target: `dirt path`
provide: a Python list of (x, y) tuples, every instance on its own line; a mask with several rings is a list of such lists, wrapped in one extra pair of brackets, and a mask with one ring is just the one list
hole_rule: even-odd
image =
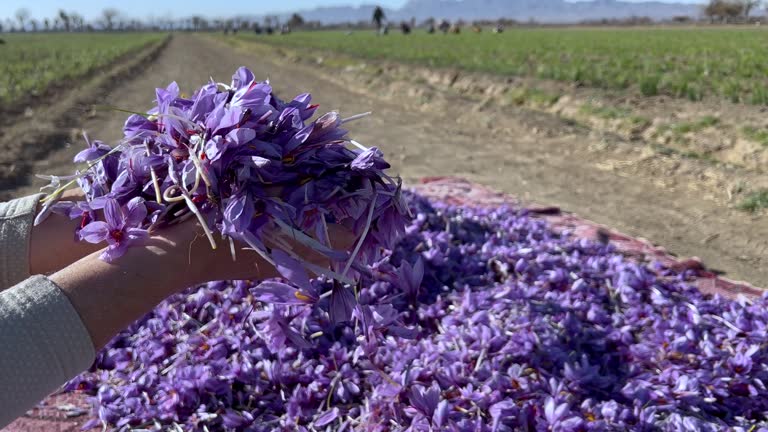
[[(129, 109), (142, 110), (150, 105), (154, 88), (175, 80), (188, 92), (211, 76), (226, 83), (237, 66), (248, 65), (261, 77), (271, 77), (278, 93), (285, 99), (301, 91), (310, 91), (323, 110), (341, 109), (344, 115), (374, 110), (374, 116), (351, 125), (352, 135), (362, 143), (381, 147), (407, 181), (424, 176), (453, 175), (463, 176), (517, 196), (524, 200), (552, 204), (633, 235), (645, 237), (679, 255), (700, 257), (709, 267), (726, 271), (732, 277), (768, 287), (768, 268), (763, 268), (768, 247), (768, 220), (749, 216), (702, 199), (692, 192), (659, 187), (653, 179), (624, 175), (620, 172), (598, 168), (609, 160), (619, 160), (626, 149), (601, 142), (587, 131), (524, 109), (485, 113), (489, 121), (473, 124), (456, 120), (464, 110), (471, 109), (458, 99), (444, 110), (425, 112), (410, 107), (407, 93), (400, 99), (382, 98), (358, 88), (352, 90), (304, 65), (268, 61), (257, 53), (238, 51), (220, 42), (190, 35), (176, 35), (158, 58), (133, 79), (118, 84), (103, 97), (112, 104)], [(81, 126), (92, 136), (109, 142), (119, 139), (124, 113), (104, 112), (83, 121)], [(33, 173), (67, 173), (72, 170), (71, 157), (83, 147), (79, 141), (35, 164)], [(597, 145), (612, 148), (597, 154), (590, 149)], [(17, 193), (35, 191), (36, 187), (29, 185), (17, 189)], [(544, 124), (552, 133), (536, 133)]]

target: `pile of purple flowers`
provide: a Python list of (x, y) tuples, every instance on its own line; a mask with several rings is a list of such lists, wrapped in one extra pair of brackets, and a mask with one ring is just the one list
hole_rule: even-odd
[[(630, 262), (607, 245), (554, 234), (543, 221), (530, 218), (524, 210), (510, 208), (478, 209), (451, 207), (412, 196), (407, 197), (415, 216), (404, 234), (361, 281), (361, 287), (349, 321), (335, 321), (323, 308), (258, 302), (261, 291), (248, 281), (211, 283), (174, 296), (116, 338), (99, 355), (93, 370), (70, 382), (67, 388), (91, 392), (96, 416), (89, 426), (162, 430), (303, 431), (662, 431), (767, 430), (768, 392), (766, 386), (768, 299), (734, 301), (704, 295), (684, 282), (686, 277), (653, 265)], [(333, 281), (313, 280), (315, 289), (335, 289)]]
[[(156, 92), (156, 105), (145, 114), (135, 113), (126, 120), (123, 140), (113, 148), (100, 141), (88, 141), (88, 147), (74, 158), (87, 167), (69, 177), (51, 177), (53, 189), (37, 224), (53, 210), (82, 221), (75, 235), (81, 240), (108, 245), (101, 258), (110, 261), (120, 257), (131, 244), (163, 227), (196, 217), (213, 248), (224, 244), (236, 258), (237, 243), (257, 252), (299, 288), (299, 292), (286, 284), (264, 287), (279, 297), (292, 297), (315, 302), (319, 295), (312, 294), (307, 271), (324, 274), (348, 285), (354, 284), (357, 275), (380, 257), (381, 247), (390, 247), (405, 226), (406, 208), (402, 201), (399, 178), (391, 178), (384, 172), (389, 166), (377, 148), (366, 148), (350, 139), (341, 125), (366, 114), (343, 119), (334, 111), (310, 121), (319, 106), (310, 104), (310, 94), (303, 94), (286, 103), (274, 95), (268, 82), (257, 82), (251, 71), (243, 67), (234, 74), (231, 85), (211, 82), (186, 99), (175, 82)], [(328, 224), (341, 224), (350, 229), (357, 240), (351, 252), (333, 250), (328, 233)], [(305, 260), (286, 239), (303, 244), (333, 261), (332, 269), (322, 269)], [(65, 189), (76, 184), (87, 194), (85, 202), (57, 201)], [(346, 297), (334, 296), (339, 305)]]

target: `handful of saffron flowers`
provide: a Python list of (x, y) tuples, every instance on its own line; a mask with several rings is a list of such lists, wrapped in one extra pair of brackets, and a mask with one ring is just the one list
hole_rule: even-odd
[[(76, 234), (80, 240), (109, 244), (101, 258), (108, 261), (119, 258), (132, 243), (158, 229), (196, 217), (213, 249), (226, 244), (236, 260), (236, 241), (246, 245), (276, 267), (285, 278), (300, 288), (274, 282), (264, 287), (265, 297), (278, 302), (313, 302), (319, 298), (309, 283), (307, 270), (330, 277), (344, 283), (354, 284), (349, 271), (366, 272), (367, 265), (376, 261), (382, 248), (389, 248), (403, 230), (408, 210), (401, 198), (401, 180), (384, 174), (389, 165), (376, 147), (366, 148), (347, 137), (342, 125), (366, 114), (343, 119), (334, 111), (308, 122), (319, 106), (310, 104), (311, 95), (305, 93), (286, 103), (275, 96), (268, 82), (258, 82), (251, 71), (241, 66), (233, 76), (231, 86), (211, 81), (186, 99), (175, 82), (155, 92), (157, 105), (145, 114), (135, 113), (126, 120), (123, 140), (114, 147), (86, 138), (89, 147), (75, 156), (74, 162), (88, 165), (70, 177), (48, 176), (53, 189), (36, 223), (40, 223), (52, 210), (82, 221)], [(334, 250), (328, 237), (328, 223), (342, 223), (351, 228), (357, 239), (351, 252)], [(294, 252), (285, 237), (293, 239), (331, 259), (332, 269), (320, 269)], [(61, 192), (77, 183), (86, 194), (85, 202), (60, 202)]]

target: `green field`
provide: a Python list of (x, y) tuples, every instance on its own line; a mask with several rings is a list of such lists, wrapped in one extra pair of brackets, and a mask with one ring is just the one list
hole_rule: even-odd
[(466, 32), (460, 35), (427, 34), (423, 31), (407, 36), (400, 34), (378, 37), (371, 31), (360, 31), (347, 35), (343, 32), (299, 32), (282, 36), (239, 35), (242, 39), (267, 42), (274, 45), (316, 51), (330, 50), (364, 58), (393, 60), (437, 67), (457, 67), (465, 69), (506, 75), (527, 76), (576, 83), (586, 86), (609, 89), (626, 89), (648, 96), (662, 94), (694, 100), (715, 96), (737, 102), (768, 105), (768, 29), (750, 28), (660, 28), (632, 29), (562, 28), (558, 29), (511, 29), (499, 35), (488, 32), (477, 34)]
[(162, 38), (163, 34), (138, 34), (134, 33), (112, 34), (75, 34), (53, 33), (51, 34), (1, 34), (0, 38), (5, 39), (5, 44), (0, 45), (0, 102), (4, 105), (24, 98), (28, 95), (38, 95), (51, 84), (80, 76), (94, 69), (110, 63), (123, 54), (139, 48)]

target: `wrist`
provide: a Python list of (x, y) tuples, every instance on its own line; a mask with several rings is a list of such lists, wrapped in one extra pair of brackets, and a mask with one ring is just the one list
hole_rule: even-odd
[(95, 347), (98, 349), (106, 344), (114, 335), (151, 310), (164, 299), (186, 287), (187, 279), (182, 276), (183, 272), (174, 271), (177, 264), (169, 252), (174, 245), (162, 239), (152, 239), (148, 244), (131, 246), (125, 254), (110, 264), (99, 258), (100, 252), (94, 253), (51, 275), (50, 279), (56, 283), (67, 296), (79, 314), (90, 334)]
[(146, 281), (145, 288), (151, 285), (155, 295), (159, 295), (161, 300), (190, 286), (200, 283), (201, 276), (198, 271), (189, 260), (189, 255), (185, 250), (184, 245), (164, 237), (152, 237), (143, 244), (129, 247), (125, 255), (115, 260), (116, 265), (132, 269), (137, 277)]

